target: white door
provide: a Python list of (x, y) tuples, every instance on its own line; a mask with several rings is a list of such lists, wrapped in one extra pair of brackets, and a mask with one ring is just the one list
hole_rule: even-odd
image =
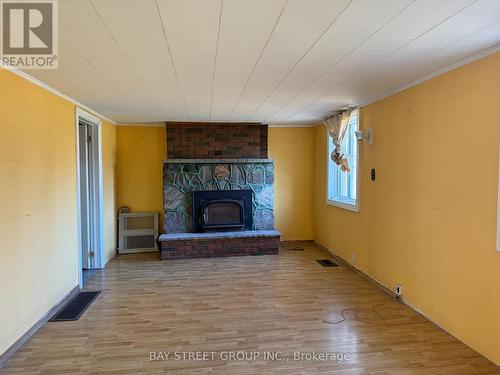
[(92, 269), (99, 268), (99, 262), (98, 251), (100, 247), (100, 226), (99, 219), (100, 215), (99, 194), (99, 155), (98, 138), (99, 134), (97, 125), (80, 118), (78, 124), (80, 189), (80, 210), (82, 265), (82, 269)]

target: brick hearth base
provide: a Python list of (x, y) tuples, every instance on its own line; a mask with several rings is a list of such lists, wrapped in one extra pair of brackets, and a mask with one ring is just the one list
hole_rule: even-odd
[(278, 254), (279, 239), (281, 234), (277, 231), (273, 230), (265, 231), (252, 231), (209, 233), (196, 233), (164, 234), (160, 236), (159, 240), (161, 244), (161, 260), (172, 259), (239, 256), (256, 255), (273, 255)]

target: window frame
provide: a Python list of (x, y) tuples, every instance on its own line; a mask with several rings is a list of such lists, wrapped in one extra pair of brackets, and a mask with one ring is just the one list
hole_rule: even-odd
[[(326, 204), (332, 206), (340, 208), (359, 213), (360, 211), (360, 168), (360, 146), (356, 139), (355, 141), (356, 153), (356, 193), (355, 191), (356, 199), (356, 203), (352, 204), (332, 199), (330, 199), (329, 194), (330, 172), (329, 163), (334, 163), (331, 160), (329, 149), (330, 141), (330, 137), (327, 130), (326, 135), (326, 193)], [(361, 122), (360, 113), (359, 109), (356, 109), (351, 112), (357, 115), (358, 119), (358, 130), (360, 130), (360, 126)]]

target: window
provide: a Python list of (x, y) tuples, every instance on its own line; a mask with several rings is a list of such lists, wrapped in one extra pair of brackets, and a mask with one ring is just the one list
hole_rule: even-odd
[(340, 167), (331, 160), (331, 154), (334, 149), (334, 145), (331, 137), (327, 134), (328, 143), (327, 166), (327, 203), (336, 206), (355, 211), (359, 211), (358, 188), (358, 146), (355, 133), (359, 127), (359, 111), (352, 111), (345, 138), (342, 147), (342, 151), (348, 159), (350, 173), (343, 172)]

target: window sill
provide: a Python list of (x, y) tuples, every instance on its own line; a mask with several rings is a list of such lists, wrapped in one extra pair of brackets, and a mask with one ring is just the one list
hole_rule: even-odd
[(350, 211), (359, 213), (360, 212), (359, 205), (357, 204), (351, 204), (343, 202), (327, 199), (326, 201), (327, 205), (328, 205), (340, 208), (345, 209)]

